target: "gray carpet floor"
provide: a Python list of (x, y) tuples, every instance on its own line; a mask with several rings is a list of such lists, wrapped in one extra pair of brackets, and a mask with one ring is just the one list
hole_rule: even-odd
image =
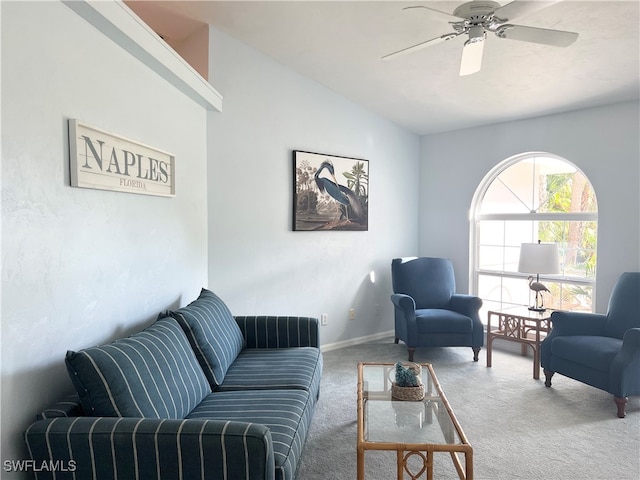
[[(640, 397), (630, 397), (625, 419), (618, 419), (612, 395), (556, 374), (551, 388), (544, 387), (544, 374), (540, 380), (532, 379), (532, 358), (497, 349), (497, 341), (494, 346), (492, 368), (486, 368), (486, 351), (482, 349), (479, 362), (473, 363), (471, 348), (440, 348), (418, 349), (415, 356), (416, 362), (433, 364), (436, 375), (453, 410), (473, 449), (474, 479), (517, 479), (546, 480), (557, 479), (640, 480)], [(339, 480), (356, 478), (356, 387), (358, 362), (394, 362), (406, 360), (406, 346), (396, 345), (390, 339), (324, 352), (324, 368), (320, 397), (298, 473), (298, 480)], [(367, 480), (396, 479), (396, 460), (394, 452), (366, 451), (365, 456), (365, 475)], [(434, 459), (434, 476), (439, 479), (458, 478), (449, 454), (437, 453)]]

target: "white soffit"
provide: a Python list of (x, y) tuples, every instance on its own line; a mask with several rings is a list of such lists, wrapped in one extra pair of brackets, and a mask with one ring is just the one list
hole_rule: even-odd
[(63, 0), (63, 3), (124, 49), (190, 98), (208, 110), (217, 111), (222, 111), (222, 95), (218, 92), (128, 7), (120, 1), (91, 1)]

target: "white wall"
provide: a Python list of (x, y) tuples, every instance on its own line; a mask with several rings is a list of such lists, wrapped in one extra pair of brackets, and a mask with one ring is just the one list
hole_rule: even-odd
[[(206, 112), (60, 2), (2, 2), (2, 281), (1, 370), (2, 460), (28, 458), (23, 450), (22, 433), (39, 410), (74, 390), (63, 365), (66, 349), (79, 349), (125, 335), (153, 321), (161, 310), (184, 304), (197, 296), (207, 277)], [(176, 198), (164, 198), (69, 187), (67, 119), (78, 118), (89, 124), (176, 154)]]
[[(216, 29), (210, 31), (210, 79), (224, 97), (224, 111), (209, 115), (209, 280), (211, 288), (220, 294), (235, 314), (281, 314), (318, 316), (328, 312), (329, 323), (321, 332), (323, 345), (392, 330), (393, 318), (391, 302), (390, 264), (392, 257), (417, 254), (418, 180), (420, 145), (418, 137), (344, 99), (319, 84), (297, 74)], [(370, 169), (369, 231), (365, 232), (292, 232), (293, 149), (368, 159)], [(356, 320), (347, 320), (349, 308), (356, 308)], [(368, 275), (374, 269), (377, 283), (371, 285)], [(376, 315), (375, 304), (380, 305), (380, 314)]]
[(597, 312), (606, 312), (609, 294), (621, 271), (640, 271), (640, 179), (639, 102), (630, 102), (562, 114), (462, 130), (423, 137), (421, 149), (422, 156), (420, 214), (420, 255), (449, 256), (454, 260), (459, 291), (468, 290), (469, 240), (469, 227), (468, 214), (475, 191), (484, 177), (494, 166), (513, 155), (533, 151), (550, 152), (571, 161), (585, 173), (591, 182), (597, 195), (599, 215), (596, 308)]

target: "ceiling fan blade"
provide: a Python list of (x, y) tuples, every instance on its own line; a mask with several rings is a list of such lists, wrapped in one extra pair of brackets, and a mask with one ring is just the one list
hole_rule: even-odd
[(456, 37), (462, 33), (451, 33), (440, 36), (400, 50), (386, 55), (381, 58), (384, 60), (389, 60), (398, 56), (405, 55), (436, 44), (449, 40)]
[(435, 9), (430, 7), (422, 6), (408, 6), (403, 8), (403, 10), (420, 9), (424, 9), (444, 15), (450, 17), (457, 19), (458, 19), (462, 18), (450, 13)]
[(558, 3), (558, 0), (552, 1), (523, 1), (515, 0), (494, 11), (494, 16), (504, 21), (510, 21), (516, 18), (530, 14), (534, 12), (550, 6), (553, 4)]
[(484, 40), (482, 41), (470, 42), (466, 42), (463, 48), (462, 57), (459, 76), (464, 76), (476, 73), (480, 70), (482, 62), (484, 44)]
[(503, 25), (495, 32), (498, 37), (521, 41), (561, 47), (566, 47), (575, 42), (578, 37), (578, 33), (565, 31), (515, 25)]

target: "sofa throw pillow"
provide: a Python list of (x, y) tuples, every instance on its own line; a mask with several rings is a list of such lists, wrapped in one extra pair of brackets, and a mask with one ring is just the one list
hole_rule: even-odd
[(185, 307), (178, 310), (168, 312), (182, 327), (213, 390), (222, 383), (227, 370), (242, 350), (244, 345), (244, 338), (239, 327), (230, 311), (223, 301), (211, 291), (203, 288), (198, 298)]
[(207, 380), (183, 331), (173, 318), (165, 318), (157, 321), (146, 329), (127, 338), (114, 341), (110, 344), (88, 348), (76, 352), (68, 351), (66, 357), (66, 364), (68, 372), (80, 397), (84, 413), (89, 416), (108, 416), (180, 419), (188, 415), (202, 400), (211, 391)]

